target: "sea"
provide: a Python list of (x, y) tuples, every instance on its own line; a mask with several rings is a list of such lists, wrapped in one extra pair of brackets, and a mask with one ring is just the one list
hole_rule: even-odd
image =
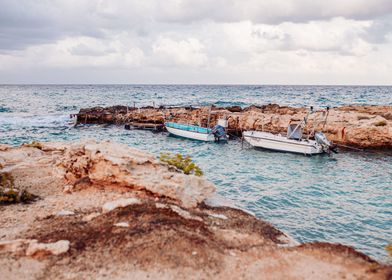
[(365, 151), (343, 150), (331, 157), (324, 155), (311, 156), (256, 150), (238, 141), (230, 141), (226, 144), (207, 143), (171, 137), (166, 133), (156, 133), (138, 130), (125, 130), (123, 126), (107, 125), (96, 125), (74, 126), (70, 116), (85, 107), (120, 105), (136, 106), (185, 105), (200, 106), (204, 105), (233, 106), (265, 105), (271, 103), (297, 107), (312, 106), (320, 108), (357, 104), (364, 105), (392, 105), (392, 87), (384, 86), (293, 86), (271, 85), (0, 85), (0, 143), (14, 145), (35, 141), (73, 141), (86, 138), (119, 142), (158, 155), (162, 152), (188, 154), (202, 168), (205, 177), (216, 185), (218, 197), (225, 202), (253, 213), (258, 217), (271, 223), (300, 242), (322, 241), (349, 245), (379, 261), (391, 262), (385, 247), (392, 242), (392, 151)]

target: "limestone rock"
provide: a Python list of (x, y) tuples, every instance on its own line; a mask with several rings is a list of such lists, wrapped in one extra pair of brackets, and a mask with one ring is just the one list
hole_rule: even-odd
[(113, 187), (126, 188), (130, 190), (142, 190), (152, 194), (157, 197), (168, 197), (186, 208), (194, 207), (215, 191), (215, 186), (204, 178), (191, 175), (186, 175), (180, 172), (174, 171), (166, 164), (161, 163), (156, 157), (148, 153), (130, 147), (126, 145), (109, 142), (97, 142), (90, 140), (76, 143), (38, 143), (40, 148), (25, 146), (16, 148), (12, 147), (0, 152), (0, 164), (4, 167), (3, 171), (11, 173), (17, 180), (17, 184), (23, 185), (24, 180), (27, 185), (31, 184), (30, 174), (40, 170), (42, 176), (33, 178), (35, 185), (49, 184), (54, 187), (63, 186), (62, 193), (70, 193), (89, 186), (95, 186), (109, 188)]
[(35, 240), (29, 244), (29, 245), (26, 251), (26, 255), (28, 256), (43, 255), (58, 255), (64, 253), (68, 251), (70, 246), (70, 242), (67, 240), (60, 240), (56, 242), (52, 243), (39, 243)]
[(124, 207), (135, 204), (139, 204), (141, 203), (139, 199), (135, 198), (123, 198), (110, 202), (105, 203), (102, 208), (102, 212), (105, 213), (112, 211), (117, 208), (122, 207)]
[(11, 148), (12, 146), (4, 144), (0, 144), (0, 151), (5, 151)]
[(220, 214), (210, 213), (209, 216), (220, 219), (227, 220), (228, 218), (228, 217), (222, 214)]
[(72, 192), (74, 188), (72, 185), (65, 185), (63, 189), (63, 192), (66, 193), (72, 193)]
[(123, 227), (128, 228), (129, 227), (129, 223), (125, 222), (120, 222), (115, 224), (114, 225), (114, 226), (119, 227)]
[(94, 213), (91, 213), (87, 215), (82, 218), (82, 221), (87, 222), (88, 222), (101, 215), (99, 214), (101, 213), (96, 212), (92, 212)]
[(14, 253), (25, 250), (24, 249), (24, 247), (30, 243), (30, 240), (24, 239), (17, 239), (15, 240), (6, 240), (0, 241), (0, 252), (9, 252)]
[(80, 178), (88, 177), (92, 184), (109, 186), (111, 185), (127, 187), (138, 189), (143, 189), (161, 196), (165, 196), (176, 200), (186, 207), (194, 207), (215, 191), (214, 185), (203, 178), (191, 175), (187, 175), (170, 170), (166, 164), (162, 164), (152, 155), (124, 145), (107, 142), (98, 143), (90, 142), (78, 147), (74, 146), (67, 150), (65, 159), (61, 165), (64, 171), (65, 176), (70, 184), (76, 184)]
[(188, 211), (184, 210), (179, 207), (175, 205), (171, 205), (170, 208), (179, 215), (184, 218), (187, 219), (197, 220), (198, 221), (203, 222), (203, 219), (197, 216), (191, 215)]
[(57, 211), (56, 216), (70, 216), (76, 214), (72, 211), (66, 210), (62, 210), (58, 212)]

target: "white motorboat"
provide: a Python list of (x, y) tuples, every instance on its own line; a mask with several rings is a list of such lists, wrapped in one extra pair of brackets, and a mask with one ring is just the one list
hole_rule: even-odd
[(194, 125), (183, 124), (172, 122), (165, 122), (165, 126), (168, 132), (174, 135), (181, 137), (186, 138), (203, 141), (216, 141), (214, 142), (223, 141), (227, 141), (227, 139), (224, 127), (218, 123), (215, 127), (211, 129)]
[[(259, 131), (245, 131), (243, 134), (244, 140), (254, 147), (262, 148), (277, 151), (297, 153), (308, 155), (319, 154), (327, 152), (335, 151), (335, 147), (332, 144), (322, 132), (314, 132), (314, 128), (310, 136), (303, 138), (303, 127), (306, 125), (309, 114), (313, 112), (312, 107), (310, 113), (305, 117), (303, 121), (297, 124), (289, 124), (287, 132), (287, 135), (275, 134), (269, 132)], [(309, 139), (313, 135), (315, 139)], [(326, 121), (326, 117), (324, 121)]]
[(298, 153), (310, 155), (313, 154), (319, 154), (324, 153), (324, 149), (318, 142), (314, 140), (302, 139), (290, 139), (285, 136), (279, 135), (275, 135), (271, 133), (258, 131), (245, 131), (243, 134), (245, 140), (251, 145), (255, 147), (263, 148), (278, 151)]

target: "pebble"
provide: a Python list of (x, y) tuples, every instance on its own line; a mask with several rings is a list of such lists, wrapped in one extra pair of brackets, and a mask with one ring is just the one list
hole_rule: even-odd
[(92, 212), (94, 213), (91, 213), (87, 215), (82, 218), (82, 221), (87, 222), (91, 221), (92, 220), (100, 215), (100, 213), (96, 212)]
[(129, 227), (129, 223), (125, 222), (120, 222), (115, 224), (114, 225), (114, 226), (119, 227), (127, 227), (125, 228)]
[(57, 211), (56, 216), (68, 216), (76, 214), (72, 211), (66, 210), (62, 210), (58, 212)]
[(105, 203), (102, 208), (102, 212), (105, 213), (112, 211), (117, 208), (122, 207), (124, 207), (135, 204), (140, 204), (141, 202), (139, 199), (135, 198), (123, 198), (110, 202)]
[(215, 218), (224, 219), (224, 220), (228, 219), (228, 217), (222, 214), (218, 214), (212, 213), (208, 215)]
[(64, 193), (72, 193), (74, 187), (71, 185), (66, 185), (65, 187), (64, 185), (63, 192)]

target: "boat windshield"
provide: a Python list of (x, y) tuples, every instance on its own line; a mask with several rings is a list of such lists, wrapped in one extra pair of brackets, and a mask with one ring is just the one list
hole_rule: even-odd
[[(288, 139), (293, 139), (298, 140), (302, 139), (303, 131), (300, 125), (299, 127), (298, 124), (289, 124), (288, 127), (287, 131), (287, 135)], [(298, 129), (297, 127), (298, 125)]]

